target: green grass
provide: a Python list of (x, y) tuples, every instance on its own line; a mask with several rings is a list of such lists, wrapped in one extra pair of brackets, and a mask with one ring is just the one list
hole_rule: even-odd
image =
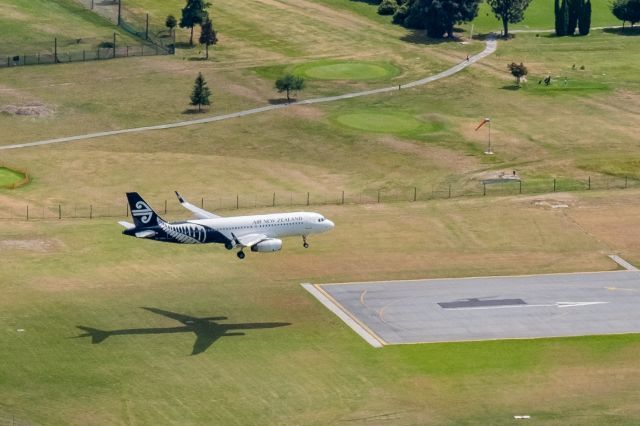
[(396, 133), (402, 133), (414, 130), (420, 127), (421, 123), (410, 115), (394, 113), (354, 113), (337, 116), (336, 120), (338, 123), (351, 128), (371, 132)]
[(81, 51), (85, 49), (95, 49), (101, 42), (113, 40), (113, 32), (117, 33), (119, 42), (124, 43), (140, 44), (139, 40), (133, 38), (119, 29), (107, 20), (91, 12), (72, 0), (36, 0), (32, 1), (14, 0), (3, 1), (0, 7), (0, 27), (2, 28), (3, 40), (0, 46), (0, 57), (26, 54), (31, 55), (43, 52), (54, 52), (54, 38), (58, 38), (58, 50), (60, 54), (64, 54), (68, 51)]
[[(545, 30), (554, 29), (554, 5), (552, 0), (533, 0), (525, 12), (525, 19), (521, 22), (517, 24), (509, 24), (509, 30), (518, 29), (527, 30), (536, 29)], [(496, 19), (487, 3), (481, 2), (478, 17), (471, 23), (464, 25), (468, 31), (473, 23), (475, 33), (494, 31), (499, 32), (502, 28), (502, 22)], [(621, 22), (614, 17), (609, 8), (610, 1), (605, 0), (592, 0), (592, 14), (591, 27), (597, 27), (621, 25)]]
[[(469, 201), (324, 208), (319, 210), (339, 224), (332, 233), (314, 238), (306, 251), (297, 239), (287, 239), (282, 253), (249, 255), (242, 263), (221, 247), (161, 244), (124, 237), (113, 220), (0, 223), (4, 241), (23, 241), (23, 248), (2, 245), (4, 258), (11, 258), (13, 267), (0, 267), (2, 330), (0, 337), (2, 411), (33, 422), (50, 424), (163, 423), (218, 424), (301, 423), (331, 424), (349, 419), (388, 416), (391, 424), (443, 424), (463, 422), (508, 423), (519, 412), (566, 422), (580, 407), (582, 424), (599, 424), (604, 403), (623, 421), (634, 419), (629, 391), (636, 385), (638, 335), (398, 346), (372, 349), (302, 289), (298, 283), (396, 278), (405, 278), (608, 269), (615, 266), (599, 252), (601, 244), (570, 221), (546, 209), (532, 209), (526, 201), (477, 199)], [(204, 354), (189, 356), (195, 337), (190, 333), (162, 333), (160, 329), (179, 325), (176, 321), (142, 310), (143, 305), (196, 316), (225, 316), (219, 323), (288, 322), (288, 327), (245, 331), (245, 335), (219, 338)], [(147, 332), (111, 336), (99, 344), (92, 344), (77, 326), (106, 330), (141, 329)], [(617, 213), (615, 205), (602, 210), (601, 204), (584, 199), (582, 210), (595, 208), (604, 219)], [(548, 402), (548, 389), (553, 389), (554, 401)], [(407, 226), (397, 228), (398, 219)]]
[(353, 80), (357, 81), (364, 80), (372, 80), (387, 79), (395, 76), (399, 74), (399, 70), (394, 66), (388, 63), (380, 62), (370, 62), (350, 61), (346, 62), (334, 61), (321, 61), (308, 63), (296, 66), (293, 70), (296, 73), (312, 79), (333, 80)]
[[(0, 411), (43, 424), (332, 424), (361, 421), (401, 424), (507, 424), (521, 412), (547, 423), (637, 423), (638, 335), (370, 348), (298, 286), (302, 283), (615, 269), (602, 252), (620, 251), (630, 261), (640, 262), (640, 252), (633, 234), (640, 212), (637, 190), (481, 198), (479, 181), (485, 173), (516, 169), (527, 184), (548, 193), (556, 176), (559, 190), (595, 181), (634, 172), (640, 153), (636, 127), (640, 81), (636, 38), (596, 30), (587, 37), (557, 38), (524, 33), (500, 43), (496, 54), (454, 76), (428, 86), (328, 104), (295, 107), (207, 125), (3, 152), (2, 161), (35, 174), (33, 184), (0, 194), (1, 210), (23, 215), (28, 203), (37, 217), (40, 207), (62, 205), (66, 212), (111, 204), (124, 214), (124, 191), (138, 190), (160, 210), (166, 198), (173, 213), (178, 207), (171, 192), (175, 188), (196, 203), (204, 196), (206, 209), (231, 204), (237, 194), (249, 201), (311, 195), (321, 200), (383, 189), (383, 201), (394, 199), (394, 189), (418, 187), (423, 195), (447, 186), (476, 190), (478, 196), (453, 201), (313, 207), (338, 223), (333, 233), (313, 239), (308, 251), (297, 240), (286, 240), (282, 253), (249, 256), (243, 263), (221, 247), (176, 246), (124, 238), (114, 220), (0, 221), (0, 360)], [(163, 57), (1, 70), (0, 105), (39, 101), (55, 111), (49, 119), (0, 114), (4, 144), (194, 118), (185, 112), (194, 77), (202, 71), (213, 92), (211, 114), (221, 114), (280, 101), (272, 81), (282, 73), (306, 64), (338, 62), (391, 63), (401, 72), (389, 80), (341, 81), (310, 79), (301, 99), (399, 84), (439, 72), (482, 48), (482, 42), (434, 44), (375, 15), (375, 8), (357, 0), (215, 2), (211, 12), (221, 40), (208, 61), (200, 61), (198, 48)], [(76, 326), (110, 329), (175, 327), (175, 322), (139, 308), (145, 306), (203, 316), (227, 316), (227, 322), (290, 322), (289, 326), (222, 338), (203, 355), (189, 356), (194, 338), (186, 332), (112, 336), (93, 346)], [(566, 77), (581, 88), (547, 95), (543, 87), (503, 90), (514, 81), (505, 66), (512, 61), (525, 62), (532, 76)], [(178, 16), (183, 1), (130, 0), (129, 4), (162, 19), (168, 12)], [(492, 117), (492, 158), (483, 155), (488, 133), (472, 130), (486, 115)], [(562, 211), (534, 204), (540, 199), (570, 204)], [(487, 191), (516, 193), (515, 188), (491, 186)]]
[(26, 177), (22, 172), (15, 171), (5, 167), (0, 167), (0, 187), (10, 186), (11, 185), (21, 181)]

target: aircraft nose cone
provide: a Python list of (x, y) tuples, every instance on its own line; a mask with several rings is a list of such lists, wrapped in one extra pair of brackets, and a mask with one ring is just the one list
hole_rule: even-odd
[(326, 225), (328, 229), (329, 230), (333, 229), (335, 226), (335, 225), (332, 221), (327, 219), (326, 221), (325, 219)]

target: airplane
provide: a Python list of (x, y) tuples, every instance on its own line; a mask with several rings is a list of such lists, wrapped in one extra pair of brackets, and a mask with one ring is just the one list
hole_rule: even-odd
[(188, 202), (176, 191), (176, 195), (181, 205), (194, 214), (195, 219), (170, 223), (165, 221), (135, 192), (126, 192), (134, 224), (122, 220), (118, 223), (124, 227), (123, 235), (165, 242), (188, 244), (219, 243), (224, 245), (227, 250), (238, 248), (237, 256), (241, 259), (245, 258), (244, 248), (249, 249), (253, 252), (270, 252), (279, 251), (282, 247), (281, 237), (302, 236), (304, 248), (308, 248), (307, 235), (326, 232), (334, 228), (334, 223), (318, 213), (310, 212), (297, 212), (247, 216), (222, 217), (202, 209)]
[(261, 329), (281, 327), (290, 325), (290, 323), (269, 322), (263, 323), (217, 324), (217, 321), (227, 320), (227, 317), (204, 317), (200, 318), (162, 310), (155, 308), (143, 307), (142, 309), (179, 321), (183, 326), (160, 328), (137, 328), (106, 331), (83, 326), (76, 326), (86, 333), (76, 336), (77, 338), (86, 337), (92, 337), (92, 344), (98, 344), (102, 342), (110, 336), (119, 335), (128, 335), (159, 334), (171, 333), (192, 332), (196, 334), (196, 340), (192, 349), (191, 355), (196, 355), (205, 351), (217, 340), (221, 337), (246, 335), (242, 332), (229, 332), (229, 330), (238, 330)]

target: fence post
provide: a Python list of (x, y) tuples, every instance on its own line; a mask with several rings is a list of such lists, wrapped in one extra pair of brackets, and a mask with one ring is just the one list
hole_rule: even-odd
[(201, 208), (204, 208), (204, 200), (202, 196), (201, 199)]
[(486, 183), (483, 183), (483, 196), (486, 196)]
[(450, 200), (451, 196), (451, 184), (449, 184), (448, 187), (448, 197)]
[(91, 220), (93, 216), (92, 211), (92, 203), (90, 206), (90, 212), (89, 217)]
[(83, 50), (83, 62), (87, 61), (86, 60), (86, 52), (87, 51)]
[(413, 199), (414, 203), (417, 199), (417, 187), (414, 186), (414, 190)]
[(628, 181), (628, 176), (625, 176), (625, 184), (624, 188), (627, 189)]
[(146, 22), (145, 35), (145, 39), (148, 40), (149, 26), (149, 15), (147, 12), (146, 17)]
[(380, 190), (378, 190), (377, 193), (377, 202), (380, 203)]
[(310, 202), (310, 194), (311, 193), (307, 192), (307, 206), (309, 206)]
[(344, 190), (342, 191), (341, 204), (344, 205), (345, 196), (345, 192)]
[(522, 194), (522, 182), (520, 179), (519, 184), (519, 194)]
[(57, 38), (54, 38), (54, 63), (58, 63), (57, 50)]
[(164, 213), (166, 216), (167, 212), (167, 200), (165, 200), (164, 203)]
[(29, 220), (29, 206), (27, 203), (26, 210), (26, 218), (28, 222)]
[(61, 203), (60, 205), (59, 203), (59, 219), (63, 218), (62, 217)]
[(40, 53), (37, 53), (37, 64), (40, 64)]
[(98, 61), (100, 58), (100, 50), (98, 47), (97, 51), (97, 55), (96, 57)]
[(126, 49), (126, 57), (130, 56), (129, 55), (129, 47), (127, 44)]
[(10, 67), (11, 66), (10, 62), (10, 58), (8, 55), (7, 60), (7, 67)]
[(553, 192), (556, 192), (556, 178), (554, 178), (553, 181)]
[(591, 188), (591, 178), (589, 175), (588, 180), (588, 188), (586, 189), (590, 190)]
[[(116, 56), (116, 34), (114, 31), (113, 36), (113, 57), (115, 60)], [(119, 6), (121, 2), (122, 1), (119, 1)], [(118, 20), (120, 19), (118, 16)]]
[(239, 209), (239, 194), (237, 194), (236, 199), (236, 209)]
[(273, 192), (273, 196), (272, 207), (275, 207), (276, 203), (276, 194), (277, 193)]

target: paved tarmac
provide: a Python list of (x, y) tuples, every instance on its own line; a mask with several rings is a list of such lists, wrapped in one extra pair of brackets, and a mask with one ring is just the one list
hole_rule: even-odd
[(325, 284), (313, 286), (382, 344), (442, 342), (612, 334), (640, 332), (640, 271), (614, 271), (608, 272), (429, 280)]

